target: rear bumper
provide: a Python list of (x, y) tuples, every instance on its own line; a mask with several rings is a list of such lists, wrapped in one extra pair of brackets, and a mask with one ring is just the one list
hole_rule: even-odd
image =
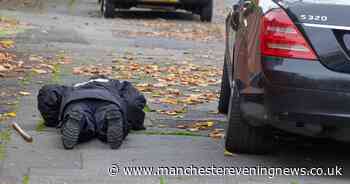
[(307, 61), (287, 59), (283, 59), (267, 57), (268, 58), (263, 58), (264, 82), (267, 109), (274, 114), (299, 114), (315, 116), (320, 116), (336, 118), (337, 119), (350, 118), (350, 74), (347, 74), (335, 72), (328, 69), (319, 62), (315, 61)]
[(277, 86), (266, 86), (266, 104), (269, 111), (275, 114), (298, 114), (314, 116), (322, 116), (342, 119), (343, 118), (350, 118), (350, 93), (339, 92), (335, 92), (322, 90), (318, 90), (300, 89), (283, 87)]

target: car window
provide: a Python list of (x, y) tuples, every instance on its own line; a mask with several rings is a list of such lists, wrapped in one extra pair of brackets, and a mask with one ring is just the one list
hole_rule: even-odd
[(289, 3), (300, 2), (310, 3), (321, 4), (328, 4), (343, 5), (350, 5), (350, 1), (348, 0), (281, 0)]

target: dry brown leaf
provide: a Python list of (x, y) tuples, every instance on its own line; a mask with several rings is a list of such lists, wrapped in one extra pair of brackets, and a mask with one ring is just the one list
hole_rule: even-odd
[(41, 69), (32, 69), (32, 71), (38, 74), (47, 74), (48, 72), (48, 71)]
[(181, 129), (186, 129), (188, 127), (185, 125), (177, 125), (176, 128)]
[(0, 40), (0, 47), (5, 48), (12, 48), (13, 47), (15, 42), (12, 40)]
[(0, 65), (0, 72), (8, 71), (9, 70), (2, 65)]
[(161, 103), (172, 104), (173, 105), (177, 105), (178, 104), (178, 100), (174, 98), (163, 98), (159, 100)]
[(208, 136), (214, 139), (220, 139), (224, 137), (224, 134), (222, 133), (209, 133), (209, 135)]
[(7, 112), (9, 113), (5, 113), (5, 116), (9, 117), (13, 117), (11, 118), (16, 117), (17, 113), (16, 115), (16, 112)]
[(20, 91), (19, 94), (23, 96), (28, 96), (32, 94), (30, 92)]
[(198, 132), (199, 130), (199, 128), (189, 128), (188, 131), (193, 132)]
[(163, 124), (160, 124), (159, 126), (158, 124), (158, 128), (167, 128), (168, 126)]

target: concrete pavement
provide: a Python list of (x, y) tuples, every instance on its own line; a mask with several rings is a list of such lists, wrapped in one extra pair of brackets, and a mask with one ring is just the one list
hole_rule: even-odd
[[(51, 1), (41, 10), (21, 8), (14, 10), (1, 10), (0, 15), (14, 17), (33, 26), (25, 32), (18, 34), (16, 38), (16, 51), (20, 53), (53, 56), (62, 52), (72, 58), (73, 63), (60, 66), (60, 72), (53, 77), (41, 76), (34, 76), (29, 85), (21, 86), (32, 95), (22, 97), (18, 106), (17, 117), (14, 119), (34, 136), (34, 143), (30, 144), (24, 142), (14, 131), (7, 146), (6, 160), (0, 161), (0, 184), (29, 182), (35, 184), (43, 184), (116, 183), (226, 183), (249, 184), (275, 183), (280, 184), (292, 184), (349, 183), (348, 173), (341, 177), (277, 177), (273, 178), (254, 176), (213, 176), (209, 177), (197, 176), (186, 177), (181, 175), (176, 177), (170, 176), (126, 176), (121, 172), (116, 176), (109, 176), (108, 169), (114, 164), (118, 164), (123, 168), (127, 166), (142, 166), (157, 167), (162, 166), (173, 167), (177, 166), (184, 167), (193, 165), (199, 167), (209, 167), (213, 164), (218, 167), (253, 167), (257, 166), (272, 167), (334, 167), (338, 165), (346, 169), (350, 163), (347, 152), (342, 149), (344, 145), (331, 142), (315, 143), (307, 143), (302, 140), (281, 142), (281, 150), (276, 150), (275, 154), (262, 156), (252, 155), (242, 155), (224, 156), (223, 140), (215, 140), (207, 136), (207, 132), (198, 132), (186, 136), (180, 135), (184, 131), (174, 128), (179, 124), (189, 124), (199, 120), (204, 121), (215, 121), (218, 129), (226, 126), (224, 116), (211, 113), (216, 110), (217, 103), (213, 102), (193, 106), (180, 118), (169, 117), (155, 112), (148, 112), (146, 120), (148, 131), (139, 133), (131, 133), (119, 150), (110, 150), (108, 146), (96, 140), (79, 145), (73, 150), (64, 150), (61, 143), (59, 131), (51, 128), (37, 129), (41, 119), (36, 108), (36, 95), (42, 84), (36, 82), (51, 83), (54, 77), (62, 84), (70, 84), (89, 78), (72, 74), (72, 67), (90, 64), (100, 64), (107, 67), (112, 65), (112, 60), (123, 55), (127, 52), (132, 53), (140, 63), (154, 62), (160, 64), (167, 62), (180, 63), (187, 60), (199, 65), (208, 65), (221, 68), (224, 49), (222, 40), (213, 40), (206, 42), (195, 40), (185, 40), (177, 38), (168, 38), (163, 36), (151, 37), (143, 35), (138, 37), (131, 36), (125, 31), (134, 30), (147, 32), (156, 29), (143, 24), (156, 20), (161, 17), (167, 21), (189, 28), (194, 24), (198, 24), (198, 17), (183, 13), (172, 13), (128, 12), (114, 19), (108, 20), (100, 17), (95, 0), (78, 0), (72, 8), (67, 6), (67, 1)], [(222, 12), (231, 3), (216, 1), (216, 12)], [(224, 14), (215, 13), (214, 23), (223, 26)], [(219, 90), (219, 85), (208, 87), (208, 90)], [(150, 102), (150, 108), (158, 108), (157, 104)], [(162, 135), (163, 132), (171, 132), (171, 135)], [(159, 127), (165, 123), (166, 127)]]

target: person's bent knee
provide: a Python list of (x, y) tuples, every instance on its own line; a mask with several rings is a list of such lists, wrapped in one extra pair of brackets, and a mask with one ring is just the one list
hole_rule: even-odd
[(81, 121), (84, 119), (84, 116), (81, 112), (77, 111), (71, 111), (67, 112), (65, 116), (66, 118), (70, 118), (76, 120), (80, 122)]

